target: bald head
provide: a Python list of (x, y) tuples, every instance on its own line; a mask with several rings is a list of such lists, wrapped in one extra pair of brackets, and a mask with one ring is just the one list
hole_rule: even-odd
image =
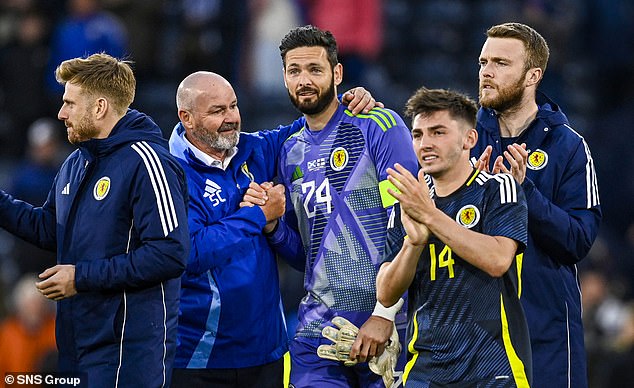
[(187, 76), (178, 87), (176, 98), (179, 118), (185, 130), (185, 136), (195, 147), (219, 160), (224, 160), (227, 151), (235, 147), (239, 140), (241, 119), (235, 93), (230, 83), (220, 75), (210, 72), (200, 71)]
[(192, 110), (195, 108), (196, 98), (201, 94), (207, 94), (219, 89), (230, 89), (233, 93), (233, 89), (230, 83), (223, 77), (216, 73), (203, 71), (198, 71), (187, 76), (180, 84), (177, 90), (176, 101), (178, 110)]

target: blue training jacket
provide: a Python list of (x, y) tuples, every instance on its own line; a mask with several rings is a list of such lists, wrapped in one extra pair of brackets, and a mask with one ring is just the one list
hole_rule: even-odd
[(77, 295), (58, 302), (56, 328), (60, 372), (80, 372), (85, 374), (89, 387), (161, 387), (169, 384), (176, 343), (176, 331), (180, 277), (185, 267), (188, 250), (188, 232), (186, 220), (186, 191), (184, 173), (177, 161), (168, 152), (160, 129), (148, 116), (130, 109), (113, 129), (109, 137), (82, 142), (63, 164), (42, 207), (35, 207), (0, 191), (0, 226), (42, 248), (57, 249), (58, 264), (74, 264)]
[[(526, 178), (522, 185), (528, 203), (529, 229), (528, 245), (522, 260), (519, 292), (529, 326), (533, 358), (534, 381), (534, 387), (587, 387), (586, 360), (581, 313), (581, 294), (576, 264), (587, 255), (598, 233), (601, 216), (598, 188), (593, 161), (589, 148), (582, 136), (570, 126), (567, 118), (557, 105), (539, 91), (537, 95), (538, 112), (535, 120), (514, 142), (519, 144), (526, 143), (529, 150)], [(477, 144), (470, 155), (478, 159), (488, 144), (493, 146), (491, 164), (503, 150), (497, 116), (493, 110), (481, 108), (478, 113), (477, 126), (479, 137)]]
[[(276, 259), (262, 231), (266, 223), (264, 214), (259, 207), (238, 207), (251, 181), (258, 183), (272, 180), (275, 175), (277, 158), (283, 140), (302, 127), (298, 121), (291, 126), (282, 127), (278, 130), (241, 134), (237, 153), (230, 162), (226, 170), (205, 165), (195, 157), (181, 137), (184, 127), (180, 123), (176, 125), (170, 139), (170, 150), (182, 164), (187, 175), (189, 194), (189, 221), (191, 250), (186, 270), (182, 277), (181, 301), (178, 331), (178, 343), (175, 368), (201, 369), (240, 368), (263, 365), (280, 359), (289, 348), (281, 300)], [(296, 255), (303, 260), (303, 251)]]

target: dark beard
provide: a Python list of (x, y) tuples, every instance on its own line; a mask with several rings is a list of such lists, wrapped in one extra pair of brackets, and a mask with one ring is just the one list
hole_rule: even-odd
[(334, 74), (333, 79), (331, 83), (324, 93), (319, 95), (316, 102), (310, 103), (299, 103), (299, 97), (295, 97), (291, 95), (290, 91), (287, 91), (290, 99), (295, 108), (299, 110), (303, 114), (310, 115), (314, 115), (320, 113), (326, 109), (326, 108), (331, 102), (335, 98), (334, 79)]
[(504, 90), (498, 89), (499, 94), (498, 97), (483, 104), (480, 93), (480, 103), (482, 107), (492, 109), (498, 112), (506, 112), (519, 105), (522, 100), (524, 91), (523, 78), (520, 78), (513, 86)]

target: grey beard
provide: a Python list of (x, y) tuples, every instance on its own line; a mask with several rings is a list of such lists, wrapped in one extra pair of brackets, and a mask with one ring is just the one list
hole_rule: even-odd
[(239, 132), (235, 132), (231, 137), (219, 135), (213, 143), (212, 148), (222, 150), (229, 150), (236, 146), (238, 142), (239, 138)]

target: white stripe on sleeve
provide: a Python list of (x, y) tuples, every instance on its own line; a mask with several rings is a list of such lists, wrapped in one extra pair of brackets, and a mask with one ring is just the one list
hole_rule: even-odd
[(157, 208), (165, 237), (178, 226), (178, 223), (172, 198), (171, 193), (161, 162), (153, 149), (146, 142), (139, 142), (132, 145), (132, 147), (139, 155), (142, 159), (148, 172), (150, 179), (156, 198)]

